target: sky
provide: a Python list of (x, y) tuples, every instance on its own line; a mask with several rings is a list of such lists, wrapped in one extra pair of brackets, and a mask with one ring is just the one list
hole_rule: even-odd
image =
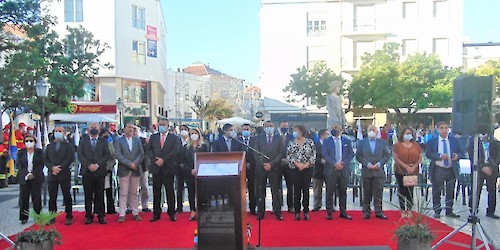
[[(259, 16), (260, 0), (161, 0), (167, 27), (167, 66), (172, 69), (183, 68), (194, 62), (208, 63), (210, 67), (236, 77), (247, 80), (251, 83), (257, 84), (260, 59)], [(500, 42), (499, 12), (500, 8), (500, 0), (464, 0), (464, 37), (467, 41), (478, 42)]]

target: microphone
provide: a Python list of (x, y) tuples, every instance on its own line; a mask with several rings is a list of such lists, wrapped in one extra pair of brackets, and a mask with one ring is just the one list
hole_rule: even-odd
[(268, 161), (269, 159), (269, 157), (261, 152), (250, 146), (245, 144), (245, 143), (239, 140), (236, 137), (232, 139), (234, 140), (241, 144), (250, 149), (254, 152), (267, 159)]

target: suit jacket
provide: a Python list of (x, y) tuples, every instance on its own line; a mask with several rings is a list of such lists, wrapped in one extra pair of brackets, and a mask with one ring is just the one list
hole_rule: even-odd
[[(138, 137), (132, 137), (132, 150), (130, 150), (128, 144), (127, 139), (124, 135), (123, 137), (117, 138), (114, 143), (115, 152), (116, 158), (118, 161), (118, 169), (117, 173), (119, 177), (123, 177), (128, 175), (132, 170), (132, 175), (136, 176), (140, 176), (142, 171), (141, 170), (141, 163), (144, 157), (144, 152), (142, 144)], [(135, 164), (137, 168), (133, 171), (130, 167), (132, 163), (136, 163)]]
[[(276, 133), (280, 138), (283, 144), (282, 154), (282, 158), (286, 159), (287, 157), (287, 148), (289, 143), (295, 139), (291, 133), (287, 133), (284, 135), (285, 139), (284, 144), (283, 142), (283, 138), (281, 133), (279, 132), (277, 133)], [(286, 164), (285, 165), (286, 167)]]
[[(212, 152), (229, 152), (224, 136), (220, 136), (222, 137), (218, 139), (214, 142), (212, 148), (213, 146)], [(238, 142), (234, 140), (231, 140), (231, 152), (240, 151), (245, 151), (245, 146)]]
[(283, 144), (281, 138), (278, 134), (273, 134), (272, 141), (271, 145), (268, 145), (267, 140), (267, 135), (263, 134), (256, 137), (255, 142), (255, 149), (260, 152), (269, 157), (269, 159), (264, 158), (264, 157), (257, 153), (254, 153), (255, 165), (255, 174), (259, 176), (264, 176), (268, 172), (264, 168), (264, 163), (271, 163), (271, 172), (281, 174), (281, 168), (282, 170), (281, 161), (283, 154)]
[[(255, 160), (253, 155), (254, 153), (254, 151), (247, 146), (242, 145), (244, 146), (243, 147), (246, 152), (246, 160), (250, 165), (250, 167), (247, 163), (247, 169), (254, 169), (255, 167)], [(248, 145), (253, 148), (255, 148), (255, 136), (250, 136), (249, 138)], [(245, 138), (241, 137), (237, 139), (241, 141), (241, 142), (245, 142)]]
[[(17, 152), (17, 157), (16, 166), (18, 170), (18, 174), (17, 174), (19, 185), (26, 185), (26, 177), (28, 174), (28, 166), (27, 149), (25, 148)], [(35, 177), (34, 181), (40, 184), (44, 182), (44, 177), (43, 170), (44, 166), (43, 155), (43, 150), (35, 148), (33, 159), (33, 168), (32, 173)]]
[[(75, 154), (74, 150), (73, 145), (66, 141), (61, 141), (60, 143), (59, 150), (56, 150), (56, 142), (53, 142), (47, 145), (44, 155), (44, 161), (45, 165), (48, 169), (48, 181), (71, 181), (71, 165), (75, 158)], [(52, 174), (52, 167), (56, 166), (61, 165), (61, 171), (59, 174), (55, 175)]]
[[(500, 161), (500, 156), (499, 152), (500, 148), (500, 143), (498, 140), (494, 139), (489, 142), (489, 158), (486, 164), (484, 160), (485, 157), (481, 139), (478, 140), (479, 144), (478, 146), (479, 150), (479, 165), (483, 167), (488, 167), (492, 169), (493, 175), (498, 175), (498, 171), (499, 171), (498, 165)], [(473, 164), (474, 148), (474, 138), (475, 137), (471, 136), (467, 147), (467, 151), (472, 164)], [(471, 167), (471, 171), (473, 170)]]
[[(387, 146), (385, 141), (380, 139), (376, 139), (374, 153), (372, 153), (369, 142), (369, 138), (364, 138), (358, 142), (357, 150), (356, 154), (356, 158), (362, 165), (361, 174), (363, 178), (380, 177), (385, 177), (384, 164), (391, 158), (391, 154)], [(373, 164), (380, 163), (380, 167), (378, 170), (368, 169), (368, 165), (369, 163)]]
[[(161, 138), (160, 133), (156, 133), (151, 136), (146, 152), (151, 161), (150, 168), (150, 172), (154, 175), (158, 174), (167, 175), (175, 175), (177, 170), (177, 159), (180, 152), (181, 142), (178, 136), (171, 133), (168, 133), (165, 140), (163, 149), (161, 146)], [(159, 166), (155, 163), (157, 157), (162, 158), (164, 162), (163, 166)]]
[[(431, 160), (429, 168), (429, 176), (431, 181), (433, 180), (433, 176), (436, 166), (435, 162), (441, 160), (439, 156), (438, 149), (439, 144), (440, 136), (433, 138), (427, 142), (426, 147), (426, 157)], [(454, 153), (458, 154), (459, 158), (463, 158), (465, 153), (457, 138), (448, 135), (448, 139), (450, 144), (450, 155)], [(452, 167), (455, 178), (458, 179), (459, 177), (459, 165), (458, 161), (452, 161), (450, 156), (450, 162), (451, 160)]]
[(320, 141), (316, 142), (315, 141), (316, 155), (316, 159), (313, 171), (313, 175), (312, 178), (319, 179), (323, 179), (324, 177), (324, 164), (320, 161), (325, 158), (323, 158), (322, 147), (322, 145)]
[[(324, 170), (324, 175), (327, 176), (333, 175), (335, 171), (335, 167), (336, 161), (335, 161), (337, 149), (336, 150), (334, 139), (330, 136), (323, 142), (322, 149), (323, 158), (324, 158), (326, 162)], [(342, 152), (341, 161), (344, 167), (341, 172), (344, 177), (349, 177), (351, 171), (350, 168), (350, 164), (353, 158), (354, 158), (354, 154), (351, 141), (347, 138), (340, 136), (341, 140)]]
[(195, 153), (200, 152), (208, 152), (208, 148), (206, 144), (203, 144), (199, 146), (201, 147), (195, 148), (191, 147), (193, 146), (188, 146), (184, 147), (183, 151), (183, 155), (184, 169), (190, 174), (192, 169), (194, 169), (194, 159)]
[[(80, 173), (83, 176), (88, 176), (105, 177), (107, 170), (107, 162), (110, 157), (109, 147), (107, 141), (103, 139), (98, 137), (95, 150), (92, 149), (91, 140), (89, 135), (83, 135), (80, 140), (78, 148), (78, 158), (81, 164)], [(88, 168), (91, 164), (98, 164), (99, 168), (94, 172), (89, 171)]]

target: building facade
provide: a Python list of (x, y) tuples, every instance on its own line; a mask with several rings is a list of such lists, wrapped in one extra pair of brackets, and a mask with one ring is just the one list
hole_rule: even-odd
[[(59, 114), (53, 117), (66, 117), (76, 113), (95, 112), (117, 120), (121, 123), (131, 120), (138, 125), (148, 127), (157, 122), (158, 118), (166, 115), (165, 101), (166, 89), (166, 29), (160, 1), (154, 0), (123, 0), (119, 1), (105, 0), (63, 0), (61, 1), (54, 1), (50, 7), (50, 14), (56, 16), (58, 20), (55, 30), (62, 38), (67, 32), (65, 27), (77, 27), (82, 26), (93, 34), (95, 39), (110, 46), (100, 58), (101, 63), (111, 63), (114, 67), (110, 69), (101, 68), (95, 81), (86, 81), (84, 88), (86, 94), (82, 97), (73, 97), (72, 103), (68, 110), (68, 114)], [(124, 103), (122, 109), (118, 110), (116, 106), (118, 99)]]
[(371, 53), (383, 47), (384, 43), (391, 42), (399, 43), (402, 59), (416, 52), (436, 53), (445, 65), (455, 67), (462, 66), (463, 16), (463, 0), (262, 0), (260, 13), (261, 37), (260, 85), (265, 96), (283, 100), (283, 90), (290, 80), (290, 75), (303, 66), (311, 67), (318, 62), (326, 62), (330, 68), (348, 80), (352, 79), (351, 75), (359, 70), (362, 62), (361, 57), (366, 53)]

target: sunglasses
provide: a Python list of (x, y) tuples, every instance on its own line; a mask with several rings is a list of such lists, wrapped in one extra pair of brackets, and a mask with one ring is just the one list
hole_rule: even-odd
[(34, 140), (27, 140), (24, 142), (34, 142)]

